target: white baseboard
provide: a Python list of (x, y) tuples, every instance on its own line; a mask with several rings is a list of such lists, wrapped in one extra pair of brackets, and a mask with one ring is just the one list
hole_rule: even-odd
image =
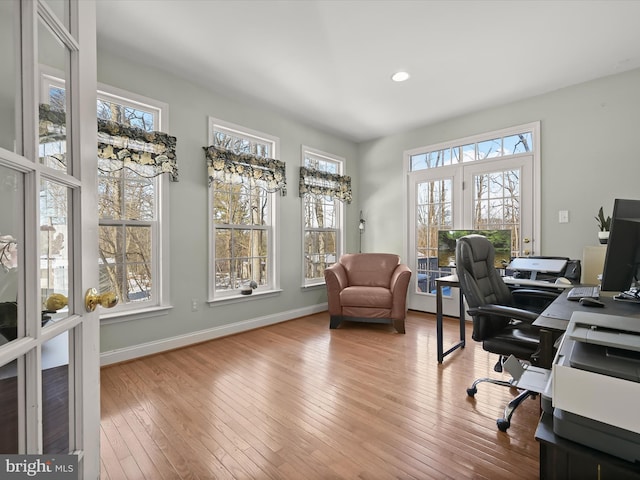
[(279, 323), (300, 317), (322, 312), (328, 310), (328, 305), (326, 303), (256, 318), (173, 337), (114, 350), (102, 352), (100, 356), (101, 366), (113, 364), (186, 346), (262, 327)]

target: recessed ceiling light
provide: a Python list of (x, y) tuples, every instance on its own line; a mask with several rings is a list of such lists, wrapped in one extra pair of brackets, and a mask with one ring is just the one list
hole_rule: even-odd
[(410, 77), (409, 73), (403, 71), (399, 71), (399, 72), (394, 73), (391, 77), (392, 80), (396, 82), (401, 82), (406, 81)]

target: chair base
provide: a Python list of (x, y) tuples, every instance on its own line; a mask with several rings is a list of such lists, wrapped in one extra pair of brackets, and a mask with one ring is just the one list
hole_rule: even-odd
[(340, 324), (343, 320), (360, 322), (369, 323), (392, 324), (398, 333), (405, 334), (405, 323), (404, 319), (400, 320), (384, 318), (375, 318), (353, 317), (338, 315), (330, 315), (330, 329), (336, 329)]
[[(510, 426), (512, 416), (516, 409), (526, 398), (530, 397), (535, 398), (538, 393), (528, 390), (523, 390), (513, 399), (506, 405), (504, 412), (504, 417), (496, 420), (497, 428), (505, 433)], [(477, 392), (477, 385), (481, 383), (490, 383), (502, 386), (516, 388), (511, 381), (500, 380), (487, 377), (475, 380), (471, 387), (466, 390), (469, 397), (474, 397)]]

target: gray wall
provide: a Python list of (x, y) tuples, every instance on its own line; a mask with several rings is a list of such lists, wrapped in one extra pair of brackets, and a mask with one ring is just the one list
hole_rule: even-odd
[[(359, 200), (367, 220), (367, 231), (364, 238), (364, 250), (403, 252), (403, 216), (397, 214), (404, 208), (403, 151), (535, 121), (541, 121), (541, 234), (539, 254), (568, 256), (581, 259), (583, 246), (597, 244), (597, 226), (594, 218), (601, 204), (607, 213), (611, 214), (614, 198), (640, 198), (640, 155), (636, 140), (640, 135), (640, 69), (558, 90), (551, 93), (360, 144), (358, 157), (361, 164), (359, 179), (360, 195)], [(558, 210), (569, 210), (570, 223), (558, 224)]]
[[(302, 144), (346, 158), (346, 174), (356, 177), (356, 160), (357, 146), (353, 143), (304, 125), (273, 112), (231, 99), (164, 72), (120, 59), (108, 52), (98, 50), (98, 82), (116, 87), (168, 103), (170, 125), (168, 133), (177, 137), (177, 153), (180, 181), (169, 185), (171, 198), (169, 208), (171, 231), (170, 239), (171, 257), (169, 278), (173, 308), (168, 315), (103, 325), (101, 329), (101, 352), (109, 351), (251, 319), (304, 308), (326, 302), (325, 287), (301, 288), (302, 276), (301, 201), (298, 195), (298, 173)], [(280, 137), (280, 157), (287, 165), (287, 196), (280, 197), (281, 233), (281, 294), (270, 298), (252, 298), (242, 302), (211, 307), (206, 304), (208, 243), (207, 212), (207, 178), (203, 146), (207, 145), (207, 119), (209, 115)], [(346, 209), (346, 226), (352, 226), (353, 233), (347, 242), (347, 251), (357, 251), (357, 226), (359, 210), (355, 202)], [(191, 299), (198, 299), (198, 312), (191, 312)], [(357, 186), (353, 193), (357, 199)]]
[[(179, 183), (170, 184), (171, 256), (171, 302), (174, 306), (169, 315), (105, 325), (101, 329), (101, 351), (108, 351), (261, 317), (318, 305), (326, 301), (324, 288), (301, 289), (301, 203), (296, 194), (301, 143), (347, 158), (347, 173), (354, 178), (354, 203), (347, 208), (347, 251), (357, 251), (359, 238), (356, 227), (360, 207), (367, 222), (363, 240), (363, 251), (405, 252), (403, 242), (405, 187), (402, 163), (405, 150), (535, 121), (541, 121), (542, 223), (541, 254), (581, 258), (583, 246), (597, 244), (595, 214), (601, 204), (610, 214), (614, 197), (640, 198), (640, 163), (635, 143), (640, 124), (640, 70), (601, 79), (533, 98), (357, 145), (246, 101), (230, 98), (161, 71), (123, 60), (104, 50), (98, 50), (98, 81), (168, 103), (170, 112), (170, 133), (178, 138)], [(288, 195), (281, 199), (282, 236), (281, 243), (281, 281), (283, 292), (276, 297), (210, 307), (204, 304), (207, 293), (207, 187), (205, 163), (202, 148), (207, 142), (207, 115), (279, 136), (281, 141), (281, 159), (287, 163)], [(558, 224), (558, 210), (570, 210), (570, 224)], [(199, 311), (191, 312), (192, 298), (199, 300)]]

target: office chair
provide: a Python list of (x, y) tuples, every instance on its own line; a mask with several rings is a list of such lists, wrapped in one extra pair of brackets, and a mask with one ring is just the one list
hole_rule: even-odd
[[(461, 290), (469, 307), (468, 312), (473, 321), (473, 339), (482, 343), (483, 349), (501, 356), (493, 370), (502, 372), (502, 364), (508, 356), (512, 355), (517, 359), (537, 365), (540, 349), (540, 330), (530, 324), (538, 317), (540, 312), (558, 296), (556, 292), (550, 291), (527, 289), (510, 290), (503, 281), (494, 266), (494, 249), (488, 239), (480, 235), (469, 235), (458, 239), (456, 246), (456, 267)], [(498, 429), (504, 432), (509, 428), (512, 415), (517, 407), (529, 396), (536, 396), (535, 392), (524, 390), (505, 407), (504, 417), (497, 420)], [(467, 394), (472, 397), (476, 394), (478, 384), (485, 382), (511, 387), (513, 380), (509, 381), (486, 378), (474, 380), (473, 385), (467, 390)]]

